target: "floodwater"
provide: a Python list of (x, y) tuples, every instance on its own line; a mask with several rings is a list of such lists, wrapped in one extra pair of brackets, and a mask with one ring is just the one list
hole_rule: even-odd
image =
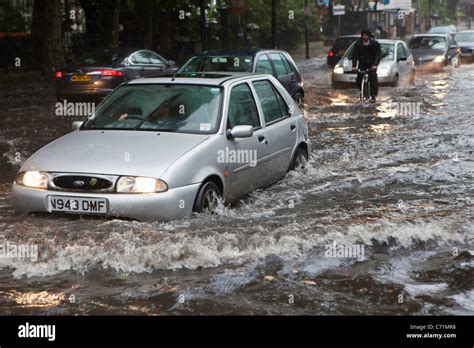
[[(14, 215), (11, 198), (11, 183), (22, 162), (43, 145), (68, 132), (72, 119), (54, 115), (54, 89), (34, 74), (25, 80), (0, 83), (0, 291), (0, 314), (129, 314), (133, 315), (228, 314), (350, 315), (357, 314), (474, 314), (474, 97), (474, 64), (433, 74), (417, 75), (414, 84), (406, 83), (396, 88), (381, 88), (377, 105), (359, 105), (356, 90), (333, 90), (330, 85), (330, 74), (321, 57), (301, 64), (307, 91), (306, 110), (313, 146), (308, 173), (289, 173), (283, 180), (268, 188), (254, 192), (233, 207), (222, 207), (216, 216), (201, 215), (167, 223), (79, 218), (74, 216)], [(2, 257), (2, 245), (37, 246), (37, 257), (16, 257)]]

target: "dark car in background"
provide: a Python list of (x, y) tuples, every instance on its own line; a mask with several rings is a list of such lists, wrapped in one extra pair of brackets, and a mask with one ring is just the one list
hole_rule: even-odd
[(408, 45), (414, 57), (414, 62), (418, 69), (435, 70), (450, 65), (456, 67), (460, 66), (460, 49), (458, 44), (450, 34), (419, 34), (413, 36), (408, 43)]
[(330, 67), (334, 67), (344, 55), (347, 50), (351, 45), (355, 41), (361, 36), (359, 35), (345, 35), (337, 38), (332, 48), (329, 50), (327, 58), (327, 63)]
[(452, 25), (449, 25), (445, 26), (436, 26), (431, 28), (428, 32), (428, 34), (454, 34), (458, 31), (457, 30), (456, 26)]
[(461, 31), (457, 33), (456, 32), (455, 39), (459, 46), (461, 50), (461, 59), (471, 62), (474, 62), (474, 30), (468, 30), (464, 31)]
[(303, 107), (305, 94), (303, 87), (303, 80), (295, 62), (288, 52), (280, 50), (250, 49), (237, 49), (235, 50), (215, 50), (205, 51), (192, 57), (179, 69), (179, 73), (208, 72), (248, 72), (270, 74), (277, 78), (298, 104)]
[(79, 58), (73, 65), (65, 67), (55, 72), (56, 88), (56, 92), (58, 100), (78, 101), (90, 101), (99, 102), (118, 86), (124, 82), (138, 78), (165, 73), (171, 73), (177, 70), (174, 62), (166, 59), (155, 52), (150, 50), (124, 49), (117, 49), (113, 50), (101, 50), (88, 53)]

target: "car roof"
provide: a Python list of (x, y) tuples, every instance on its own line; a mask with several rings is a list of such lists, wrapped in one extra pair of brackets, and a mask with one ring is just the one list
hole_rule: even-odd
[(286, 51), (277, 49), (270, 49), (248, 48), (243, 48), (241, 49), (234, 49), (216, 50), (212, 50), (204, 51), (198, 54), (195, 55), (198, 56), (217, 56), (222, 55), (243, 56), (252, 56), (260, 52), (266, 51), (273, 52), (280, 52), (287, 53)]
[(398, 42), (400, 42), (403, 40), (399, 40), (383, 39), (378, 39), (376, 40), (380, 43), (390, 44), (394, 44)]
[(448, 33), (425, 33), (423, 34), (414, 34), (413, 37), (421, 37), (428, 36), (426, 37), (433, 36), (445, 36), (447, 37), (452, 35)]
[(258, 77), (267, 77), (271, 75), (240, 72), (219, 73), (215, 72), (198, 72), (196, 73), (179, 73), (174, 75), (172, 74), (165, 74), (132, 80), (127, 83), (128, 85), (137, 84), (185, 84), (206, 85), (213, 86), (222, 85), (227, 82), (230, 82), (235, 80)]
[(344, 35), (338, 36), (336, 40), (338, 39), (345, 38), (358, 38), (360, 37), (360, 33), (358, 36), (358, 34), (354, 34), (352, 35)]

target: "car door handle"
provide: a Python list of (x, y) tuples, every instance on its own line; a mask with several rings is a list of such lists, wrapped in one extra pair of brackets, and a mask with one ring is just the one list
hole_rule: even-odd
[(291, 126), (290, 124), (290, 129), (293, 133), (296, 129), (296, 125), (294, 124), (293, 124)]
[(265, 136), (262, 135), (258, 137), (258, 141), (261, 143), (263, 143), (267, 144), (268, 142), (266, 140)]

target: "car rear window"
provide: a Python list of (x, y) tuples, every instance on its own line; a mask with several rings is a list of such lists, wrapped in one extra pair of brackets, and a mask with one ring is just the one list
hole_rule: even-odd
[(339, 38), (336, 40), (335, 47), (339, 49), (345, 50), (358, 38)]
[(76, 61), (77, 64), (83, 66), (109, 65), (114, 63), (118, 61), (125, 56), (120, 52), (93, 52), (85, 54)]
[(197, 56), (190, 59), (183, 67), (179, 72), (251, 72), (253, 67), (253, 57), (249, 56), (232, 56)]
[(409, 43), (409, 48), (412, 49), (428, 49), (441, 50), (446, 48), (446, 38), (442, 36), (418, 36), (412, 38)]

